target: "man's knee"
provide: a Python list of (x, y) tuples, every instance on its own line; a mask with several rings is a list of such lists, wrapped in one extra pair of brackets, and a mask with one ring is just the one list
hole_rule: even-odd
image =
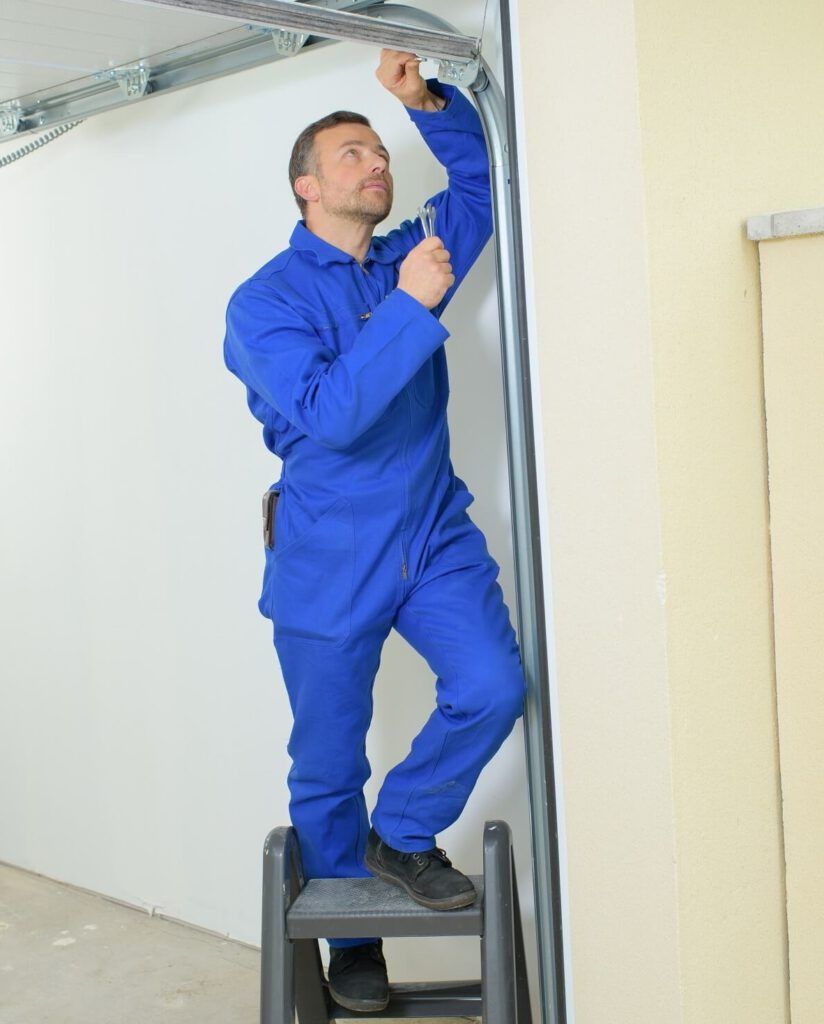
[(524, 673), (519, 660), (509, 660), (503, 661), (490, 659), (477, 666), (470, 683), (466, 683), (459, 688), (456, 710), (468, 716), (488, 719), (510, 728), (523, 713), (526, 688)]
[(496, 694), (495, 702), (498, 715), (502, 720), (514, 722), (523, 715), (526, 690), (526, 683), (522, 667), (519, 663), (510, 667), (502, 678), (500, 687)]
[(304, 750), (297, 756), (293, 756), (293, 762), (287, 778), (288, 785), (293, 794), (299, 794), (304, 799), (321, 798), (336, 795), (344, 800), (360, 792), (371, 774), (369, 762), (363, 752), (352, 748), (335, 750), (321, 744), (314, 750)]

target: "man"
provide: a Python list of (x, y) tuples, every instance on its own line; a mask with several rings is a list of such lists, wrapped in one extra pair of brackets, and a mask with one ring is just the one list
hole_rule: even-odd
[[(289, 741), (290, 816), (299, 838), (307, 877), (379, 876), (402, 887), (422, 905), (447, 910), (467, 906), (477, 897), (471, 882), (435, 844), (435, 835), (456, 821), (484, 767), (522, 715), (525, 683), (517, 641), (484, 537), (465, 511), (475, 498), (451, 467), (446, 413), (448, 382), (444, 342), (450, 335), (438, 319), (492, 233), (488, 154), (478, 114), (457, 88), (422, 78), (414, 54), (383, 49), (375, 76), (401, 103), (448, 175), (448, 188), (429, 199), (436, 209), (436, 235), (426, 238), (419, 220), (408, 219), (386, 235), (373, 237), (374, 227), (389, 215), (394, 194), (389, 154), (364, 116), (341, 110), (306, 127), (293, 146), (289, 178), (301, 215), (285, 249), (238, 287), (228, 303), (224, 354), (227, 367), (246, 385), (248, 406), (263, 425), (264, 442), (283, 462), (274, 511), (274, 543), (267, 548), (259, 610), (274, 622), (274, 643), (295, 719)], [(393, 626), (425, 658), (436, 675), (436, 706), (404, 760), (386, 775), (369, 823), (362, 789), (370, 773), (364, 743), (372, 712), (372, 689), (384, 641)], [(353, 1010), (382, 1010), (389, 1000), (381, 938), (330, 939), (329, 986), (337, 1002)]]

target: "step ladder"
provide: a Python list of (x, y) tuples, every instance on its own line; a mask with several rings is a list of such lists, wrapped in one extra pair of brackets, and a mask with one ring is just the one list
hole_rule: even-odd
[[(296, 1010), (300, 1024), (325, 1024), (343, 1018), (391, 1019), (408, 1018), (482, 1017), (484, 1024), (532, 1024), (524, 944), (510, 829), (506, 821), (486, 821), (483, 834), (483, 875), (470, 877), (479, 895), (471, 907), (449, 911), (432, 911), (418, 904), (400, 888), (375, 877), (305, 879), (297, 834), (292, 826), (273, 827), (264, 843), (261, 987), (261, 1024), (294, 1024)], [(337, 1004), (329, 993), (317, 939), (327, 937), (415, 937), (473, 935), (480, 936), (481, 980), (390, 984), (390, 1003), (384, 1010), (364, 1013), (349, 1010)]]

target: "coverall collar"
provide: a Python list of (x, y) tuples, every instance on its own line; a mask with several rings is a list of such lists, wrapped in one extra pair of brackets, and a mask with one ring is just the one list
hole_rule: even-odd
[[(290, 245), (294, 248), (301, 251), (312, 251), (321, 266), (334, 262), (355, 262), (354, 257), (316, 235), (307, 228), (303, 219), (299, 219), (290, 237)], [(397, 259), (397, 255), (390, 249), (380, 237), (373, 237), (363, 262), (371, 259), (383, 263), (392, 263)]]

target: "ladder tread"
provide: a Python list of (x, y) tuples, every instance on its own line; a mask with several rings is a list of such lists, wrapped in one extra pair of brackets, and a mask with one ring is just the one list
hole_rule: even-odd
[(292, 939), (327, 937), (418, 936), (459, 935), (481, 935), (483, 930), (483, 903), (484, 879), (482, 875), (469, 875), (478, 893), (473, 904), (466, 908), (448, 911), (432, 910), (419, 904), (400, 888), (374, 876), (355, 878), (323, 878), (309, 879), (286, 913), (287, 934)]

